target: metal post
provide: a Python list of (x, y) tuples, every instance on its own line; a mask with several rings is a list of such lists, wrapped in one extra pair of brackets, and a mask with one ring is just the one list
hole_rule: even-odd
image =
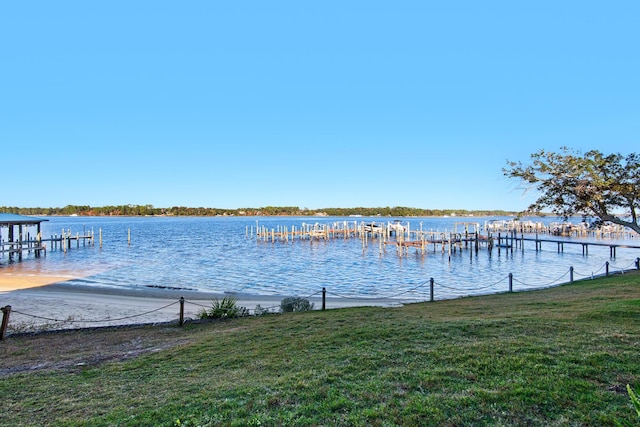
[(7, 305), (1, 309), (3, 313), (2, 324), (1, 322), (0, 331), (0, 340), (2, 340), (5, 338), (6, 332), (8, 326), (9, 318), (11, 310), (11, 306)]
[(511, 273), (509, 273), (509, 292), (513, 292), (513, 274)]
[(186, 298), (182, 297), (180, 299), (180, 305), (179, 322), (179, 326), (183, 326), (184, 322), (184, 305), (185, 299)]
[(570, 283), (573, 283), (574, 279), (574, 268), (572, 265), (570, 268)]
[(324, 286), (322, 289), (322, 310), (323, 312), (326, 308), (326, 289)]
[(430, 301), (433, 302), (434, 300), (434, 279), (432, 278), (430, 278)]
[(609, 264), (608, 260), (605, 264), (606, 268), (606, 276), (609, 276)]

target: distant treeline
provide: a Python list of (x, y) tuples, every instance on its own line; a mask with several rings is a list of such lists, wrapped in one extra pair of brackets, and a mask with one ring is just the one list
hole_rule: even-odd
[(441, 216), (499, 216), (512, 215), (517, 213), (500, 210), (479, 210), (427, 209), (404, 207), (381, 207), (373, 208), (367, 207), (311, 209), (285, 206), (283, 207), (269, 206), (257, 208), (249, 208), (229, 209), (179, 206), (167, 208), (157, 208), (150, 205), (126, 205), (97, 207), (74, 205), (68, 205), (61, 208), (36, 208), (0, 207), (0, 213), (11, 213), (24, 215), (59, 216), (77, 215), (82, 216), (321, 216), (350, 216), (354, 215), (367, 216), (406, 217)]

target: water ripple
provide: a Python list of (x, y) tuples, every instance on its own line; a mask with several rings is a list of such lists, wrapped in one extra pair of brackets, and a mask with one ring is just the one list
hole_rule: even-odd
[[(259, 295), (313, 295), (326, 288), (328, 292), (347, 298), (396, 298), (408, 301), (431, 299), (429, 280), (435, 278), (434, 299), (441, 299), (508, 291), (508, 274), (513, 274), (513, 290), (521, 290), (549, 286), (568, 281), (568, 270), (573, 265), (576, 279), (604, 273), (605, 262), (610, 262), (610, 270), (629, 268), (640, 254), (640, 250), (619, 248), (615, 259), (611, 258), (607, 247), (590, 246), (588, 255), (583, 255), (581, 245), (565, 245), (563, 252), (557, 253), (556, 245), (550, 244), (536, 252), (532, 242), (525, 242), (525, 251), (489, 250), (483, 248), (477, 252), (467, 249), (449, 254), (430, 246), (426, 254), (412, 250), (400, 258), (393, 249), (380, 254), (380, 245), (376, 240), (364, 247), (359, 239), (337, 239), (330, 241), (315, 241), (263, 242), (250, 238), (245, 231), (256, 225), (256, 218), (76, 218), (52, 217), (43, 226), (44, 236), (69, 229), (74, 233), (89, 230), (102, 234), (103, 245), (62, 251), (49, 250), (46, 257), (28, 260), (38, 264), (39, 271), (69, 271), (84, 272), (87, 277), (70, 281), (79, 285), (126, 288), (189, 289), (220, 293), (235, 293)], [(421, 223), (426, 229), (443, 231), (453, 229), (455, 218), (418, 218), (411, 220), (413, 230)], [(310, 218), (259, 218), (260, 225), (267, 227), (299, 227)], [(325, 223), (348, 220), (343, 218), (328, 218)], [(126, 239), (131, 233), (131, 245)], [(486, 219), (474, 218), (481, 223)]]

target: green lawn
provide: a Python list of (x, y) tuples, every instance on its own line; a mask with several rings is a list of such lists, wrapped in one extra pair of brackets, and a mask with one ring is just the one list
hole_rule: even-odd
[(632, 273), (539, 291), (496, 295), (410, 305), (400, 308), (356, 308), (275, 315), (188, 325), (89, 330), (9, 337), (0, 343), (1, 400), (0, 425), (125, 426), (409, 426), (440, 425), (447, 426), (607, 426), (619, 421), (635, 426), (639, 420), (626, 392), (626, 384), (640, 389), (640, 274)]

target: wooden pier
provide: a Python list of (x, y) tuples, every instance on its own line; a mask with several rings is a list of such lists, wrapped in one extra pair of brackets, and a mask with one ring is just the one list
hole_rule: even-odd
[(594, 226), (582, 221), (577, 223), (567, 222), (550, 222), (548, 225), (541, 222), (535, 222), (528, 220), (517, 220), (494, 220), (486, 221), (484, 225), (485, 231), (489, 233), (500, 233), (507, 234), (512, 233), (525, 234), (548, 235), (579, 238), (612, 239), (632, 239), (640, 237), (636, 233), (627, 228), (617, 224), (602, 224), (598, 226)]
[[(42, 238), (41, 223), (48, 220), (19, 215), (9, 214), (0, 214), (0, 260), (7, 255), (10, 262), (17, 258), (18, 262), (22, 260), (24, 253), (28, 254), (33, 253), (36, 258), (46, 254), (47, 249), (66, 251), (74, 246), (79, 247), (81, 241), (83, 246), (94, 244), (94, 236), (93, 232), (85, 232), (81, 235), (77, 232), (74, 236), (70, 230), (62, 230), (61, 235), (53, 235), (48, 238)], [(7, 229), (7, 239), (3, 239), (2, 229)], [(35, 227), (35, 234), (32, 235), (28, 230)]]
[(498, 242), (503, 241), (505, 242), (503, 246), (513, 250), (519, 248), (524, 251), (524, 242), (534, 242), (535, 251), (538, 251), (542, 249), (542, 243), (556, 245), (558, 254), (564, 251), (564, 245), (580, 245), (582, 248), (582, 255), (588, 255), (589, 246), (608, 247), (610, 252), (610, 257), (615, 259), (617, 247), (618, 248), (640, 249), (640, 245), (633, 245), (610, 242), (591, 242), (571, 240), (564, 240), (541, 238), (537, 235), (534, 237), (526, 237), (522, 233), (519, 238), (513, 233), (503, 237), (498, 237)]
[(482, 235), (479, 223), (469, 222), (455, 223), (453, 231), (427, 231), (422, 229), (422, 225), (417, 229), (411, 229), (409, 222), (405, 225), (387, 222), (342, 221), (329, 224), (303, 224), (299, 227), (279, 227), (269, 229), (256, 223), (256, 227), (247, 227), (246, 232), (247, 237), (255, 238), (259, 242), (287, 242), (296, 240), (325, 241), (336, 239), (361, 239), (363, 250), (372, 242), (376, 240), (381, 254), (391, 245), (399, 256), (404, 256), (412, 249), (424, 255), (431, 251), (435, 252), (439, 249), (443, 253), (451, 254), (464, 249), (472, 249), (476, 251), (485, 246), (490, 252), (494, 249), (512, 251), (519, 248), (524, 252), (524, 242), (534, 242), (535, 251), (541, 250), (543, 244), (555, 244), (559, 253), (564, 250), (564, 245), (582, 245), (583, 256), (588, 254), (589, 246), (609, 246), (611, 258), (615, 258), (617, 248), (640, 249), (640, 245), (633, 245), (617, 243), (612, 236), (607, 242), (587, 242), (583, 240), (561, 240), (550, 238), (540, 238), (538, 234), (533, 235), (522, 232), (518, 236), (515, 230), (505, 233), (492, 234), (491, 230)]
[[(279, 227), (269, 229), (256, 223), (256, 227), (247, 227), (246, 232), (247, 237), (255, 238), (258, 242), (287, 242), (297, 240), (320, 241), (329, 241), (335, 239), (361, 239), (363, 250), (372, 242), (377, 242), (380, 253), (386, 252), (386, 246), (391, 245), (395, 246), (397, 252), (401, 255), (408, 252), (409, 248), (414, 248), (425, 254), (432, 245), (435, 251), (438, 245), (443, 252), (454, 252), (459, 248), (472, 246), (477, 249), (482, 245), (488, 245), (492, 248), (492, 240), (486, 236), (480, 235), (478, 223), (455, 223), (455, 232), (426, 231), (422, 229), (422, 225), (416, 229), (412, 229), (409, 223), (403, 225), (397, 222), (387, 222), (341, 221), (330, 224), (303, 224), (299, 227)], [(457, 232), (458, 226), (465, 231)]]

